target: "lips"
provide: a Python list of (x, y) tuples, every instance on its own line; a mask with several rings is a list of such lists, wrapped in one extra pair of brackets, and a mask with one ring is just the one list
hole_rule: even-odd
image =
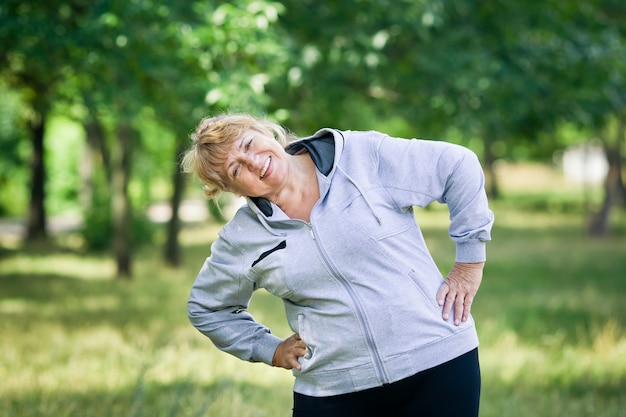
[(260, 179), (262, 180), (265, 176), (270, 165), (271, 161), (271, 156), (269, 156), (265, 162), (265, 163), (261, 171), (259, 178)]

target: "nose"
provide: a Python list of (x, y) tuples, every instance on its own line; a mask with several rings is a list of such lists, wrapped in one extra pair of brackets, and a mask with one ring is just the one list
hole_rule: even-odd
[(242, 155), (242, 160), (241, 162), (251, 170), (255, 170), (258, 166), (258, 159), (259, 159), (256, 154), (249, 154), (245, 153), (247, 154)]

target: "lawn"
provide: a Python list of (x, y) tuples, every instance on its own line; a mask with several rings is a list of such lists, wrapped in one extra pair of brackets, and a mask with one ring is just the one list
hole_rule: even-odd
[[(220, 352), (187, 323), (185, 298), (218, 228), (210, 223), (188, 224), (182, 232), (185, 265), (179, 269), (165, 269), (160, 259), (161, 246), (144, 248), (138, 254), (135, 279), (126, 283), (112, 278), (115, 268), (109, 256), (62, 250), (3, 250), (0, 254), (0, 408), (2, 417), (50, 416), (211, 417), (290, 416), (292, 376), (289, 372), (259, 364), (245, 363)], [(473, 308), (481, 341), (480, 351), (483, 376), (482, 417), (522, 416), (613, 417), (626, 415), (626, 214), (616, 212), (612, 220), (615, 232), (609, 238), (591, 239), (585, 236), (582, 210), (555, 204), (545, 207), (522, 203), (534, 199), (507, 193), (503, 201), (492, 204), (497, 218), (482, 286)], [(447, 238), (445, 210), (439, 206), (417, 213), (430, 247), (442, 270), (450, 267), (454, 248)], [(269, 325), (278, 336), (289, 336), (281, 304), (265, 292), (257, 292), (251, 310), (257, 319)]]

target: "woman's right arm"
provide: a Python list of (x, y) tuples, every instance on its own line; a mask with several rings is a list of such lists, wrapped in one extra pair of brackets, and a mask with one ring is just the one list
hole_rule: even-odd
[(192, 287), (188, 302), (188, 314), (191, 324), (210, 339), (218, 348), (243, 360), (254, 362), (263, 362), (271, 366), (276, 349), (283, 340), (271, 334), (268, 328), (259, 323), (246, 311), (255, 288), (254, 283), (245, 276), (243, 268), (244, 256), (221, 235), (211, 246), (211, 255), (204, 263)]

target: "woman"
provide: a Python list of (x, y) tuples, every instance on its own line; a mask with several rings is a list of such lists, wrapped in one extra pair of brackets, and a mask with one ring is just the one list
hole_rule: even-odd
[[(322, 129), (310, 137), (289, 142), (285, 130), (273, 123), (243, 115), (225, 115), (203, 119), (192, 136), (193, 144), (183, 158), (183, 168), (199, 177), (209, 198), (225, 190), (247, 198), (247, 203), (221, 231), (191, 290), (188, 306), (191, 323), (221, 349), (244, 360), (291, 369), (295, 377), (293, 416), (478, 416), (480, 388), (477, 334), (469, 310), (480, 283), (493, 217), (486, 198), (482, 170), (476, 156), (464, 147), (442, 142), (392, 138), (381, 133)], [(428, 251), (412, 210), (414, 206), (424, 207), (435, 200), (448, 205), (450, 212), (450, 237), (456, 244), (456, 261), (445, 281)], [(255, 289), (264, 288), (284, 301), (288, 323), (294, 334), (283, 341), (245, 311)]]

